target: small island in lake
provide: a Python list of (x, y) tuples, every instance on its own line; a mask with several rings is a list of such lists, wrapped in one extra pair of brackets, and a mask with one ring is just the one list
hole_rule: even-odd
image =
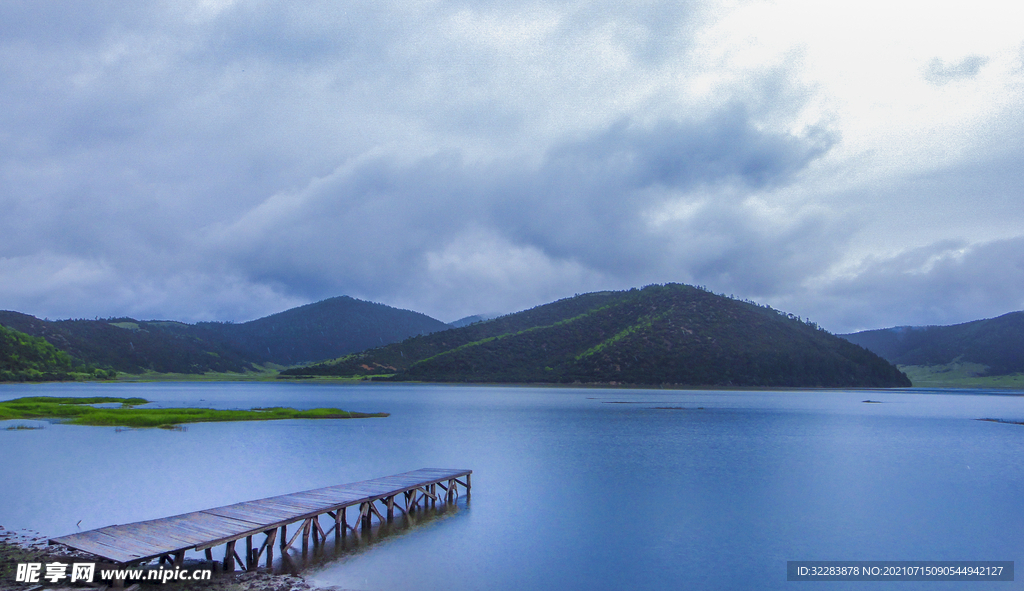
[[(135, 408), (150, 402), (142, 398), (97, 397), (85, 398), (41, 397), (26, 397), (0, 402), (0, 420), (23, 419), (65, 419), (69, 424), (101, 426), (136, 427), (159, 427), (166, 428), (188, 423), (292, 419), (334, 419), (387, 417), (390, 413), (369, 413), (351, 412), (333, 408), (322, 408), (302, 410), (281, 407), (259, 408), (248, 410), (219, 410), (203, 408)], [(111, 403), (120, 404), (119, 408), (103, 408), (92, 405)]]

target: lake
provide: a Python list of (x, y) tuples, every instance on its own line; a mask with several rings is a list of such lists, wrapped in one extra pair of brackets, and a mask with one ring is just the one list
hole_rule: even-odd
[[(369, 384), (257, 383), (0, 384), (0, 401), (28, 395), (143, 397), (162, 407), (252, 408), (256, 406), (337, 407), (352, 411), (392, 413), (389, 418), (191, 424), (184, 431), (119, 429), (45, 423), (45, 429), (9, 431), (1, 427), (41, 421), (0, 422), (0, 523), (9, 529), (28, 528), (53, 536), (430, 467), (473, 469), (472, 499), (445, 513), (349, 550), (302, 573), (313, 583), (356, 589), (790, 589), (802, 584), (785, 581), (789, 560), (1013, 560), (1024, 563), (1024, 426), (980, 421), (981, 417), (1024, 422), (1024, 398), (1017, 392), (950, 390), (703, 391)], [(1013, 588), (1014, 583), (905, 583), (900, 589)], [(864, 589), (864, 583), (818, 583), (814, 588)]]

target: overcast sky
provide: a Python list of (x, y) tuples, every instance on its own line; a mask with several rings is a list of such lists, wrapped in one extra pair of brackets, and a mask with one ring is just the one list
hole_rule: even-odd
[(76, 2), (31, 0), (0, 5), (0, 307), (48, 318), (130, 316), (141, 319), (246, 320), (343, 294), (419, 311), (447, 322), (470, 314), (512, 312), (577, 293), (669, 282), (697, 284), (813, 319), (833, 333), (908, 324), (951, 324), (1024, 309), (1024, 16), (1024, 2), (843, 0), (581, 2), (411, 1), (281, 2), (264, 1)]

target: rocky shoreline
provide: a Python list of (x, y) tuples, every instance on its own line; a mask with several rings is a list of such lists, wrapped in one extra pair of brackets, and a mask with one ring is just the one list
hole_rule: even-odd
[[(0, 527), (0, 591), (27, 591), (31, 590), (70, 591), (80, 591), (105, 588), (103, 583), (81, 584), (64, 582), (53, 584), (43, 580), (39, 583), (16, 583), (16, 569), (18, 563), (47, 563), (58, 561), (67, 563), (73, 561), (96, 562), (96, 558), (58, 545), (48, 545), (46, 537), (36, 532), (23, 530), (13, 531)], [(140, 591), (183, 591), (194, 589), (205, 591), (345, 591), (337, 587), (316, 587), (297, 575), (280, 575), (263, 572), (243, 572), (239, 573), (215, 573), (212, 580), (199, 582), (171, 581), (166, 583), (152, 582), (139, 582), (136, 588)], [(135, 586), (128, 582), (127, 587)]]

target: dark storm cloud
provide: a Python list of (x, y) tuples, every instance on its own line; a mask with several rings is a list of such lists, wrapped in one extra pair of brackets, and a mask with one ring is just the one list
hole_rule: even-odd
[[(557, 257), (575, 257), (592, 267), (619, 274), (636, 267), (641, 260), (655, 258), (666, 245), (645, 227), (644, 214), (653, 208), (664, 206), (700, 190), (715, 194), (708, 206), (711, 210), (730, 198), (722, 189), (741, 194), (773, 187), (785, 182), (830, 147), (832, 139), (826, 132), (812, 133), (804, 137), (758, 131), (744, 109), (736, 105), (705, 120), (688, 122), (661, 121), (650, 127), (621, 122), (590, 138), (552, 148), (540, 169), (534, 174), (515, 174), (502, 189), (504, 197), (496, 201), (492, 223), (505, 229), (511, 239), (526, 241)], [(734, 230), (719, 227), (730, 235)]]
[[(430, 257), (459, 248), (472, 249), (474, 241), (494, 248), (492, 266), (499, 270), (509, 253), (528, 251), (548, 265), (573, 265), (580, 272), (624, 286), (644, 280), (699, 280), (712, 277), (746, 292), (769, 289), (774, 269), (797, 266), (833, 249), (820, 215), (799, 215), (778, 227), (743, 205), (741, 195), (782, 185), (830, 147), (832, 139), (826, 132), (815, 132), (803, 137), (759, 131), (741, 107), (732, 107), (702, 122), (661, 121), (649, 126), (623, 121), (587, 139), (565, 142), (549, 150), (537, 166), (522, 160), (492, 162), (483, 166), (467, 162), (454, 152), (405, 163), (395, 158), (376, 158), (351, 164), (299, 192), (278, 194), (227, 228), (215, 228), (210, 234), (210, 253), (230, 252), (235, 266), (254, 281), (286, 286), (296, 294), (311, 298), (330, 293), (383, 293), (396, 289), (396, 277), (412, 280), (404, 289), (432, 281), (428, 273), (445, 273), (443, 268), (426, 269)], [(650, 214), (692, 199), (699, 192), (701, 203), (695, 217), (682, 219), (671, 217), (653, 227)]]

